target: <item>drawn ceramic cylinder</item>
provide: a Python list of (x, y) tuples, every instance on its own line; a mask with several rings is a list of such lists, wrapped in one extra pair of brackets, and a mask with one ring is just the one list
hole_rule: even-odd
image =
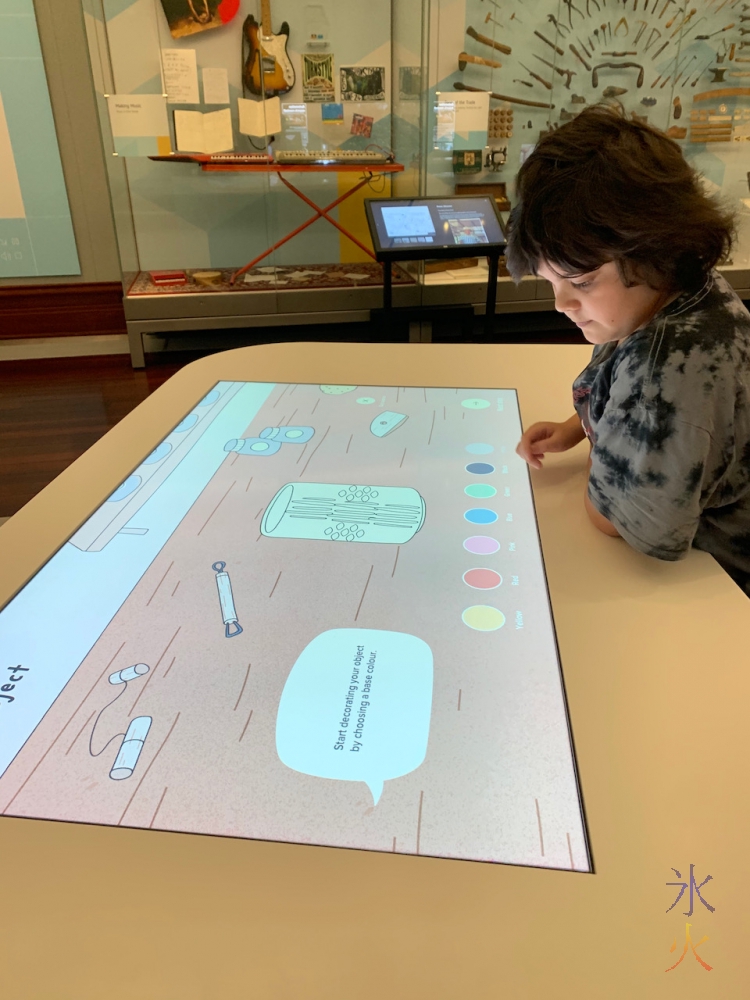
[(260, 456), (266, 456), (274, 454), (280, 450), (281, 442), (272, 440), (266, 440), (259, 438), (250, 438), (246, 439), (231, 439), (225, 444), (224, 448), (225, 452), (236, 452), (240, 454), (244, 454)]
[(133, 774), (152, 722), (152, 718), (147, 716), (134, 718), (128, 728), (112, 768), (109, 775), (112, 780), (122, 780), (128, 778)]
[(266, 428), (260, 432), (259, 437), (264, 440), (273, 440), (282, 443), (288, 443), (303, 444), (310, 440), (314, 435), (314, 428), (307, 426), (286, 426), (282, 427), (270, 427)]
[(109, 683), (114, 685), (131, 681), (149, 672), (149, 665), (142, 663), (137, 663), (114, 673), (109, 676)]
[(336, 484), (290, 483), (281, 488), (269, 503), (261, 522), (261, 534), (272, 537), (399, 544), (407, 543), (422, 526), (425, 516), (425, 502), (416, 490), (407, 487), (363, 486)]

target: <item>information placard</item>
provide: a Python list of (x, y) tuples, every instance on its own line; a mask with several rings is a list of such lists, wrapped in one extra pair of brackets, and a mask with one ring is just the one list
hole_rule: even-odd
[(522, 429), (515, 390), (220, 382), (188, 413), (0, 613), (0, 810), (3, 814), (591, 871), (562, 679), (527, 467), (514, 450)]

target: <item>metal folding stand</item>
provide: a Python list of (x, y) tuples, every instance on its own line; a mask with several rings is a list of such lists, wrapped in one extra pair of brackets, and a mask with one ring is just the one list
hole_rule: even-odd
[[(381, 254), (376, 257), (383, 263), (383, 319), (387, 320), (389, 314), (395, 313), (409, 321), (409, 342), (431, 342), (431, 320), (436, 316), (455, 310), (456, 314), (466, 311), (466, 307), (436, 306), (423, 306), (394, 310), (392, 303), (392, 267), (393, 259), (391, 255), (386, 258)], [(502, 252), (498, 249), (494, 249), (487, 255), (488, 265), (488, 280), (486, 300), (484, 331), (488, 337), (493, 332), (496, 303), (499, 260)], [(404, 258), (402, 250), (399, 255), (400, 260), (407, 259), (420, 260), (430, 256), (423, 246), (412, 257)], [(466, 252), (455, 256), (466, 256)], [(476, 248), (472, 248), (476, 256)]]

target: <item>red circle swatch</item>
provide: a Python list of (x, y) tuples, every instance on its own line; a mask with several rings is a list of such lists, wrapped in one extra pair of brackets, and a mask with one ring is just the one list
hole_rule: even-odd
[(466, 584), (474, 589), (494, 589), (502, 583), (502, 576), (493, 570), (482, 568), (476, 568), (466, 571), (463, 576), (463, 579)]

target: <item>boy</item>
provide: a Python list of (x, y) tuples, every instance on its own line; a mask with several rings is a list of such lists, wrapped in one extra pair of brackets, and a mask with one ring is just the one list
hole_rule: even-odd
[(525, 432), (516, 451), (534, 468), (542, 468), (542, 455), (569, 449), (587, 437), (591, 448), (585, 505), (594, 525), (646, 554), (665, 560), (683, 559), (691, 545), (709, 552), (750, 597), (750, 313), (714, 267), (730, 251), (734, 234), (734, 217), (703, 192), (699, 177), (684, 160), (678, 145), (656, 129), (627, 119), (621, 107), (597, 105), (586, 109), (575, 119), (542, 139), (519, 172), (516, 205), (511, 215), (506, 261), (514, 281), (531, 272), (552, 282), (556, 309), (568, 315), (595, 346), (590, 363), (573, 384), (574, 415), (563, 423), (536, 423)]

